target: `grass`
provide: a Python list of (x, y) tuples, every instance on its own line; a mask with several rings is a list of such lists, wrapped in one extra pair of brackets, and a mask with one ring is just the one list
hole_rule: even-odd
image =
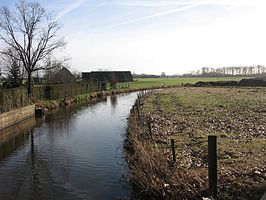
[[(208, 196), (207, 145), (207, 135), (217, 135), (218, 139), (218, 183), (219, 195), (218, 199), (255, 199), (260, 199), (266, 190), (266, 114), (266, 89), (262, 88), (187, 88), (179, 87), (157, 91), (142, 100), (140, 110), (145, 119), (151, 121), (153, 140), (147, 137), (147, 125), (140, 124), (134, 125), (134, 117), (129, 117), (129, 131), (128, 138), (132, 147), (133, 151), (128, 153), (130, 162), (135, 164), (131, 169), (133, 183), (152, 189), (158, 197), (154, 198), (154, 192), (142, 192), (149, 195), (154, 199), (196, 199), (202, 196)], [(177, 162), (173, 167), (170, 145), (170, 139), (175, 139), (176, 144)], [(152, 177), (148, 179), (144, 179), (145, 174), (139, 172), (145, 169), (151, 169), (147, 174)], [(181, 177), (182, 183), (176, 178)], [(164, 188), (164, 183), (169, 184)], [(178, 190), (182, 187), (182, 191)]]
[(142, 89), (146, 88), (163, 87), (180, 86), (183, 84), (190, 83), (188, 84), (193, 84), (199, 81), (230, 81), (234, 80), (237, 81), (242, 79), (244, 77), (208, 77), (206, 78), (140, 78), (136, 79), (132, 82), (120, 83), (118, 83), (117, 87), (120, 88), (127, 88), (128, 86), (132, 89)]

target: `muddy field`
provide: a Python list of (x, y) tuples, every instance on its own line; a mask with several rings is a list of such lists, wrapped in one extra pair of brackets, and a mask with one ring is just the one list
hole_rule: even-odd
[[(260, 88), (248, 88), (244, 89), (234, 88), (174, 88), (155, 92), (142, 98), (139, 109), (141, 120), (138, 120), (138, 114), (132, 114), (129, 119), (128, 147), (130, 147), (127, 153), (131, 174), (131, 181), (135, 184), (139, 194), (138, 198), (162, 199), (199, 199), (203, 196), (208, 196), (207, 135), (218, 135), (218, 193), (219, 199), (260, 199), (266, 190), (266, 89)], [(176, 143), (177, 162), (173, 164), (170, 144), (170, 139), (174, 139)], [(149, 135), (148, 120), (151, 124), (152, 136)]]

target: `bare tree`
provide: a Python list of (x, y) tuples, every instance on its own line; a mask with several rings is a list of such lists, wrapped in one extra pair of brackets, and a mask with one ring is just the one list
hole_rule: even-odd
[(21, 1), (16, 4), (15, 9), (11, 11), (11, 10), (6, 7), (0, 8), (0, 39), (7, 49), (11, 48), (16, 51), (18, 56), (14, 56), (4, 49), (0, 51), (1, 54), (10, 56), (19, 61), (21, 61), (27, 73), (28, 85), (28, 94), (30, 98), (32, 91), (32, 83), (31, 81), (33, 72), (40, 70), (45, 70), (50, 68), (54, 66), (43, 65), (42, 62), (45, 58), (51, 55), (56, 50), (65, 46), (64, 40), (57, 35), (58, 31), (61, 29), (61, 25), (56, 21), (52, 15), (47, 14), (44, 8), (40, 6), (40, 4), (36, 2), (31, 2)]

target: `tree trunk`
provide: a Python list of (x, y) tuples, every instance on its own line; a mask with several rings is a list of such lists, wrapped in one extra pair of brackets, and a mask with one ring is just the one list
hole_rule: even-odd
[(32, 84), (31, 79), (32, 73), (30, 72), (28, 72), (28, 86), (27, 91), (28, 89), (28, 96), (30, 100), (32, 96)]
[(23, 80), (25, 76), (23, 75), (25, 75), (24, 72), (25, 74), (24, 65), (22, 68), (22, 71), (20, 79), (20, 84), (22, 85), (23, 84)]

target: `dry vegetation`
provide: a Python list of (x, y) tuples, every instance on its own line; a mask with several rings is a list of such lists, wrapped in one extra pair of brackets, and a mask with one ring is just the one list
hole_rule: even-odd
[[(136, 199), (199, 199), (203, 196), (208, 196), (207, 145), (207, 135), (214, 134), (218, 136), (218, 199), (260, 199), (266, 190), (266, 89), (259, 88), (255, 89), (223, 88), (176, 88), (158, 91), (141, 99), (140, 108), (142, 118), (139, 122), (136, 112), (129, 117), (129, 128), (125, 147), (131, 173), (130, 178), (137, 191)], [(173, 164), (170, 143), (170, 139), (175, 139), (176, 145), (177, 162)], [(149, 134), (147, 121), (151, 121), (152, 138)]]

